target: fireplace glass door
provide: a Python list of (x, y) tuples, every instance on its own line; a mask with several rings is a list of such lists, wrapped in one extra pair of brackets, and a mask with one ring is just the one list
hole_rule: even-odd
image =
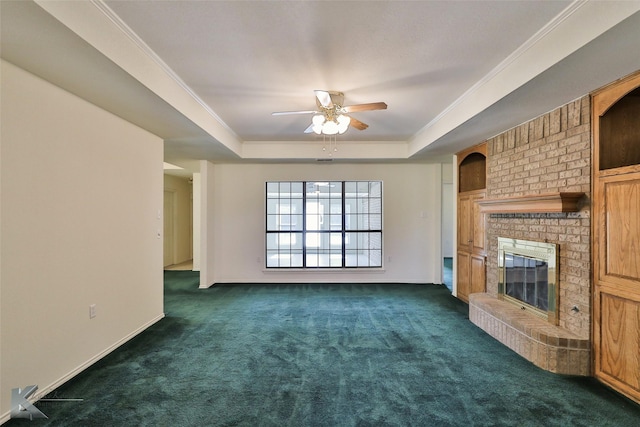
[(556, 303), (558, 295), (557, 281), (558, 275), (557, 267), (558, 263), (558, 248), (556, 244), (508, 238), (498, 236), (498, 294), (499, 298), (514, 304), (520, 308), (547, 319), (550, 323), (557, 324), (558, 316)]
[(523, 256), (511, 254), (505, 254), (504, 266), (505, 270), (505, 294), (509, 296), (532, 306), (544, 312), (548, 312), (548, 263), (544, 261)]

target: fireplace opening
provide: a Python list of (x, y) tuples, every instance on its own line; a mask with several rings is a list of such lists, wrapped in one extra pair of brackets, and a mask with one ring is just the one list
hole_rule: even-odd
[(545, 318), (552, 323), (557, 324), (557, 312), (556, 308), (557, 292), (556, 280), (557, 272), (557, 245), (544, 242), (538, 242), (498, 237), (498, 260), (499, 278), (498, 289), (500, 298), (517, 305), (522, 309)]

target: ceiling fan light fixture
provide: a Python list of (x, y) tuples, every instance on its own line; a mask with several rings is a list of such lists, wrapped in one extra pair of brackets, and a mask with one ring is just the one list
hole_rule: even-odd
[(325, 122), (325, 118), (324, 115), (320, 114), (318, 114), (313, 116), (312, 121), (313, 124), (316, 125), (323, 126), (321, 125)]
[(309, 110), (273, 112), (273, 116), (297, 114), (313, 114), (311, 124), (304, 131), (305, 134), (312, 133), (333, 137), (338, 134), (343, 134), (351, 127), (360, 130), (365, 130), (369, 125), (347, 115), (351, 113), (356, 112), (387, 109), (387, 104), (383, 102), (377, 102), (344, 106), (344, 95), (342, 92), (315, 90), (317, 110)]
[(322, 133), (329, 135), (334, 135), (338, 133), (339, 131), (338, 123), (334, 121), (326, 121), (322, 127)]
[(350, 117), (343, 114), (342, 114), (337, 117), (338, 126), (338, 132), (339, 134), (343, 134), (348, 129), (351, 119)]

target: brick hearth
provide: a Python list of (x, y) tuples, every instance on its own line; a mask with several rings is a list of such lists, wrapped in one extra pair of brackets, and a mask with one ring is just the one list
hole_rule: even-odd
[(514, 305), (485, 293), (470, 294), (469, 309), (469, 316), (471, 321), (499, 341), (537, 366), (554, 373), (586, 376), (590, 375), (590, 344), (588, 339), (582, 338), (566, 330), (553, 325), (547, 321), (529, 313), (523, 312)]

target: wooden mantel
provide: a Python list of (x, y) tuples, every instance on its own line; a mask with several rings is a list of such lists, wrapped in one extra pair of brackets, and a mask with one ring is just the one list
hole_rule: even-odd
[(578, 212), (578, 201), (586, 194), (582, 192), (558, 192), (542, 194), (521, 196), (508, 198), (492, 199), (485, 199), (478, 201), (482, 213), (548, 213), (571, 212)]

